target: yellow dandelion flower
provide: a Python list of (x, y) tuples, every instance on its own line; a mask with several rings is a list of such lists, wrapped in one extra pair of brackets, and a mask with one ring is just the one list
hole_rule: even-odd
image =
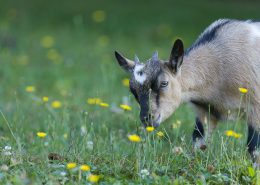
[(25, 89), (25, 91), (31, 93), (35, 91), (36, 90), (35, 86), (27, 86)]
[(59, 63), (62, 62), (63, 58), (62, 57), (57, 50), (53, 49), (49, 49), (51, 50), (48, 50), (47, 54), (47, 58), (53, 62), (55, 63)]
[(121, 104), (120, 107), (121, 108), (124, 110), (129, 111), (133, 110), (132, 109), (129, 105), (123, 104)]
[(91, 174), (87, 177), (88, 181), (90, 181), (92, 183), (96, 183), (100, 180), (100, 176), (98, 175)]
[(80, 168), (80, 170), (85, 171), (90, 171), (90, 166), (86, 165), (81, 165)]
[(133, 142), (140, 142), (141, 140), (141, 139), (138, 135), (132, 134), (134, 135), (128, 135), (128, 139)]
[(52, 107), (56, 109), (61, 108), (62, 104), (61, 102), (56, 100), (57, 101), (53, 101), (51, 104)]
[(102, 46), (107, 46), (109, 42), (109, 38), (105, 35), (103, 35), (99, 37), (98, 40), (98, 44)]
[(63, 134), (64, 139), (67, 139), (68, 138), (68, 134), (66, 133)]
[(239, 90), (242, 94), (246, 94), (248, 91), (248, 89), (244, 88), (240, 87), (242, 88), (239, 88)]
[(88, 98), (87, 101), (87, 103), (91, 105), (99, 104), (103, 101), (99, 98)]
[(98, 104), (102, 107), (109, 107), (109, 104), (102, 102)]
[(227, 130), (226, 132), (225, 130), (225, 135), (231, 137), (233, 137), (235, 133), (233, 130)]
[(37, 132), (37, 136), (41, 138), (43, 138), (47, 136), (48, 135), (44, 132)]
[(70, 163), (69, 163), (66, 165), (67, 169), (72, 169), (76, 167), (78, 165), (76, 163), (72, 162)]
[(44, 36), (41, 40), (41, 43), (42, 47), (47, 48), (51, 48), (54, 44), (54, 38), (52, 36), (46, 35), (48, 36)]
[(160, 137), (164, 137), (164, 133), (162, 131), (158, 131), (160, 132), (157, 132), (157, 136)]
[(122, 81), (123, 86), (129, 87), (130, 85), (130, 79), (126, 78), (125, 77)]
[(24, 66), (28, 64), (29, 62), (29, 57), (26, 55), (22, 55), (17, 57), (17, 62), (19, 65), (23, 65)]
[(177, 125), (181, 125), (181, 121), (179, 120), (177, 120), (176, 123)]
[(242, 137), (242, 134), (236, 133), (235, 131), (231, 130), (227, 130), (226, 132), (225, 130), (225, 135), (231, 137), (233, 137), (237, 139)]
[(235, 133), (233, 137), (237, 139), (242, 137), (242, 134), (236, 133)]
[(104, 21), (106, 17), (106, 15), (105, 11), (101, 10), (96, 10), (98, 11), (94, 11), (92, 14), (92, 20), (95, 22), (99, 23)]
[(154, 127), (150, 126), (148, 126), (147, 128), (146, 126), (146, 131), (149, 132), (150, 132), (154, 131)]
[(177, 124), (172, 124), (172, 128), (175, 129), (179, 128), (179, 125)]
[(43, 96), (42, 99), (43, 102), (48, 102), (49, 100), (50, 99), (46, 96)]

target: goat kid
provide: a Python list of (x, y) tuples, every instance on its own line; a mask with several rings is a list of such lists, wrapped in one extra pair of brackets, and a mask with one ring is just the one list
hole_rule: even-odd
[[(202, 33), (190, 48), (184, 51), (183, 42), (179, 39), (175, 41), (170, 56), (169, 61), (160, 60), (156, 51), (145, 64), (140, 62), (137, 55), (133, 61), (126, 58), (117, 52), (114, 53), (120, 66), (125, 70), (131, 74), (130, 85), (130, 89), (140, 106), (140, 119), (145, 126), (150, 125), (157, 127), (166, 119), (184, 102), (189, 102), (193, 107), (197, 114), (193, 136), (194, 146), (202, 149), (206, 148), (204, 137), (204, 125), (208, 122), (208, 136), (216, 126), (218, 121), (223, 121), (236, 116), (239, 108), (244, 115), (248, 126), (248, 138), (247, 142), (248, 150), (255, 161), (260, 164), (259, 158), (256, 154), (257, 149), (260, 145), (259, 137), (260, 129), (260, 22), (223, 19), (214, 22)], [(248, 92), (240, 104), (241, 93), (237, 90), (240, 87), (248, 88)]]

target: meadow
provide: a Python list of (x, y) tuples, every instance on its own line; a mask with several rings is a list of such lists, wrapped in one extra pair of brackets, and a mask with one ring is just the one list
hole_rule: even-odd
[[(143, 128), (139, 120), (139, 108), (128, 88), (128, 75), (118, 65), (113, 53), (116, 49), (131, 59), (136, 53), (142, 61), (148, 60), (156, 49), (160, 58), (167, 60), (174, 40), (181, 37), (188, 48), (199, 34), (213, 21), (220, 18), (251, 19), (259, 19), (259, 1), (212, 1), (202, 0), (189, 2), (180, 0), (159, 2), (155, 1), (121, 1), (117, 0), (107, 1), (29, 1), (2, 0), (0, 8), (0, 170), (0, 184), (89, 184), (94, 183), (109, 184), (257, 184), (260, 173), (252, 167), (252, 162), (246, 150), (247, 128), (244, 120), (220, 123), (208, 143), (208, 148), (204, 151), (193, 151), (191, 137), (195, 120), (195, 115), (189, 105), (182, 105), (171, 118), (153, 131), (148, 131)], [(135, 134), (141, 137), (128, 137)]]

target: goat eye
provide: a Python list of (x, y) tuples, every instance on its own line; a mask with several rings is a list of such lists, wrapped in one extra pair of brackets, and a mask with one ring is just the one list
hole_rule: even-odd
[(168, 81), (164, 81), (162, 82), (161, 82), (160, 86), (161, 88), (169, 86), (168, 85)]
[(141, 72), (140, 70), (138, 73), (139, 76), (142, 76), (143, 74), (142, 70)]

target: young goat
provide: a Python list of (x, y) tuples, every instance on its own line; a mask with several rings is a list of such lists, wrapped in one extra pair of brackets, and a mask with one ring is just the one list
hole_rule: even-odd
[[(127, 71), (131, 73), (130, 88), (131, 91), (140, 105), (140, 118), (143, 124), (157, 126), (166, 119), (179, 107), (181, 103), (190, 102), (197, 114), (195, 128), (193, 134), (193, 140), (195, 147), (205, 149), (204, 132), (203, 124), (208, 123), (208, 134), (216, 127), (217, 122), (229, 119), (235, 112), (236, 118), (239, 109), (246, 119), (248, 126), (248, 138), (247, 143), (249, 152), (254, 159), (258, 159), (256, 150), (260, 144), (258, 140), (260, 129), (260, 22), (223, 19), (214, 22), (203, 32), (191, 47), (184, 52), (183, 42), (179, 39), (174, 42), (169, 61), (163, 61), (159, 59), (157, 52), (143, 65), (136, 56), (133, 62), (116, 52), (114, 52), (120, 66)], [(240, 87), (248, 88), (248, 92), (240, 103), (241, 94), (238, 89)]]

